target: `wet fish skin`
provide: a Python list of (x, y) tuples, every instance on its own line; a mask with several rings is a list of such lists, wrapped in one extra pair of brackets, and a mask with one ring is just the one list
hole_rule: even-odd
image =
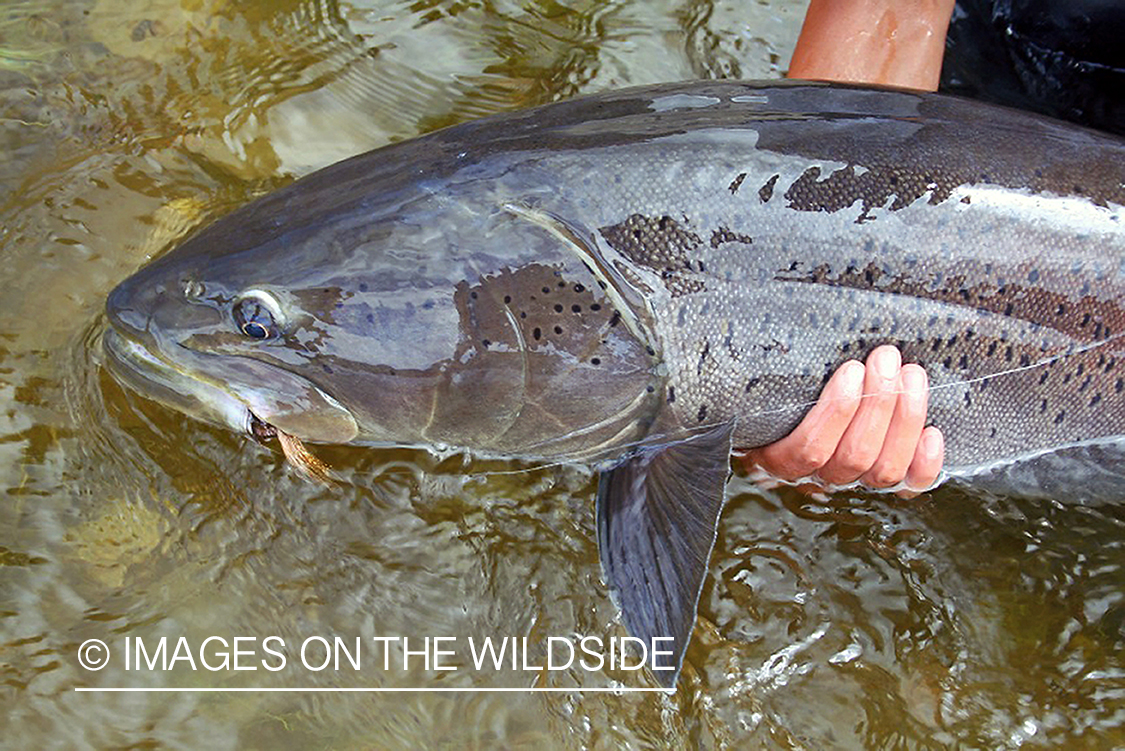
[(838, 364), (890, 342), (927, 368), (932, 382), (930, 420), (945, 432), (949, 464), (962, 473), (1083, 443), (1113, 444), (1125, 431), (1125, 366), (1122, 362), (1125, 148), (1121, 140), (1037, 117), (936, 95), (823, 85), (702, 82), (614, 92), (465, 124), (336, 164), (232, 213), (122, 283), (107, 301), (109, 360), (124, 380), (186, 411), (245, 430), (254, 417), (304, 441), (461, 446), (481, 453), (584, 460), (600, 466), (598, 529), (604, 569), (633, 633), (674, 636), (676, 671), (655, 677), (672, 686), (688, 640), (724, 494), (730, 448), (766, 444), (793, 429)]

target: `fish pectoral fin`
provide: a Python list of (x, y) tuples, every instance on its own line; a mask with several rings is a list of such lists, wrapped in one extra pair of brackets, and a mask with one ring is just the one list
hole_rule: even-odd
[[(597, 501), (598, 541), (603, 572), (621, 610), (625, 625), (632, 635), (644, 641), (653, 675), (664, 687), (674, 688), (693, 628), (698, 603), (725, 498), (733, 427), (730, 423), (670, 445), (642, 449), (621, 464), (600, 474)], [(653, 651), (672, 653), (655, 659)]]

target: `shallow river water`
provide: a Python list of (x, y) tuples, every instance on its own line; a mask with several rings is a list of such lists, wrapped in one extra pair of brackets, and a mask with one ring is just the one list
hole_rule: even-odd
[[(592, 508), (595, 479), (582, 467), (541, 467), (401, 450), (317, 448), (342, 480), (331, 488), (304, 481), (271, 449), (193, 421), (123, 390), (99, 367), (104, 298), (114, 284), (208, 219), (336, 159), (465, 119), (622, 85), (700, 77), (780, 77), (803, 17), (803, 2), (425, 0), (363, 3), (193, 0), (9, 2), (0, 7), (0, 715), (0, 747), (18, 749), (692, 748), (1111, 748), (1125, 746), (1125, 509), (995, 497), (945, 487), (908, 503), (861, 493), (815, 498), (734, 479), (679, 690), (674, 694), (627, 692), (285, 692), (260, 689), (596, 688), (652, 685), (644, 675), (621, 668), (546, 670), (548, 639), (624, 635), (599, 573)], [(528, 665), (474, 668), (468, 642), (526, 636)], [(75, 688), (170, 688), (247, 689), (217, 692), (78, 692)], [(336, 637), (355, 658), (320, 667)], [(452, 653), (426, 665), (427, 640)]]

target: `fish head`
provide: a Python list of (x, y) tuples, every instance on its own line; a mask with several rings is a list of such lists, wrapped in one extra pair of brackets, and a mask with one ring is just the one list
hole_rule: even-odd
[(352, 412), (301, 371), (301, 348), (293, 346), (292, 336), (310, 315), (291, 303), (288, 289), (271, 284), (268, 279), (239, 273), (239, 254), (249, 263), (255, 263), (252, 251), (225, 257), (193, 254), (191, 242), (120, 282), (107, 299), (108, 329), (103, 339), (111, 372), (131, 388), (194, 417), (265, 438), (277, 429), (309, 441), (337, 443), (352, 441), (359, 431)]
[[(494, 194), (468, 196), (427, 184), (406, 189), (358, 190), (319, 174), (228, 215), (121, 283), (108, 297), (106, 346), (112, 371), (129, 386), (193, 416), (259, 435), (275, 429), (311, 442), (458, 447), (505, 455), (588, 456), (629, 439), (655, 408), (658, 388), (657, 357), (621, 295), (551, 222), (507, 205)], [(328, 198), (334, 188), (350, 200)]]

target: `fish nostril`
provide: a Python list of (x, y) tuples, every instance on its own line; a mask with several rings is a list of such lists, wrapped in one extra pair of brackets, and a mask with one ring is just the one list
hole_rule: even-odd
[(143, 280), (132, 277), (121, 282), (111, 292), (107, 298), (106, 307), (107, 316), (112, 324), (119, 329), (130, 329), (140, 333), (148, 330), (153, 319), (168, 307), (167, 302), (170, 298), (166, 285)]

